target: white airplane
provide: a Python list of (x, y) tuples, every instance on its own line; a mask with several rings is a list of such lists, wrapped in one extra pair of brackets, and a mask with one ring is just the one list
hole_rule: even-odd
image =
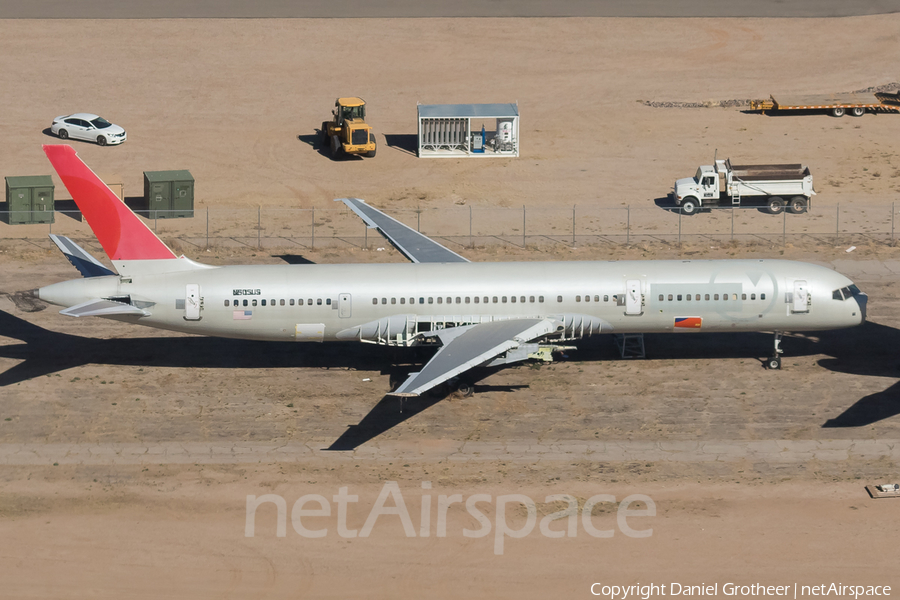
[(529, 359), (551, 361), (553, 353), (571, 349), (566, 343), (599, 334), (633, 334), (675, 332), (775, 332), (775, 345), (767, 366), (780, 369), (781, 333), (848, 328), (864, 322), (867, 298), (848, 278), (830, 269), (808, 263), (777, 260), (715, 260), (473, 263), (357, 199), (340, 199), (371, 227), (377, 229), (414, 264), (382, 264), (207, 266), (175, 254), (65, 145), (44, 145), (45, 152), (117, 271), (113, 272), (65, 236), (50, 236), (85, 278), (52, 284), (33, 291), (39, 299), (65, 307), (60, 313), (75, 317), (97, 316), (152, 327), (208, 336), (292, 342), (357, 341), (388, 346), (435, 346), (434, 357), (389, 394), (413, 397), (448, 381), (453, 382), (473, 367), (504, 365)]

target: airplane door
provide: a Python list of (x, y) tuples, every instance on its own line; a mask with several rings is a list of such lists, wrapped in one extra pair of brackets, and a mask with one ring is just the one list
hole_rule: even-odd
[(625, 304), (626, 308), (625, 313), (627, 315), (638, 315), (642, 313), (642, 302), (641, 285), (640, 280), (626, 280), (626, 300)]
[(807, 283), (805, 280), (794, 280), (792, 313), (804, 313), (809, 312), (809, 293)]
[(195, 321), (201, 319), (200, 310), (201, 303), (200, 294), (200, 286), (197, 284), (187, 284), (186, 287), (185, 310), (184, 320)]
[(339, 296), (338, 308), (339, 310), (339, 318), (350, 318), (352, 314), (351, 295), (348, 293), (340, 293)]

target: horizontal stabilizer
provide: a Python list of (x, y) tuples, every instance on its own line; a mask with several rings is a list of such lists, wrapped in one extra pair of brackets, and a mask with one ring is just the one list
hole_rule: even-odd
[(63, 253), (73, 266), (86, 278), (104, 276), (115, 275), (116, 273), (106, 267), (77, 244), (67, 237), (53, 234), (50, 234), (50, 238)]
[(77, 317), (100, 316), (127, 315), (148, 316), (151, 313), (126, 303), (102, 299), (96, 299), (72, 306), (60, 311), (62, 315)]
[(343, 198), (334, 200), (343, 202), (364, 221), (369, 228), (374, 228), (405, 256), (414, 263), (438, 263), (469, 262), (468, 260), (420, 233), (367, 204), (363, 200), (356, 198)]
[(411, 374), (408, 379), (389, 395), (400, 396), (416, 396), (496, 357), (524, 343), (557, 331), (558, 324), (546, 319), (527, 318), (497, 321), (464, 327), (465, 331), (458, 335), (453, 335), (456, 328), (450, 328), (442, 331), (439, 335), (444, 344), (420, 372)]

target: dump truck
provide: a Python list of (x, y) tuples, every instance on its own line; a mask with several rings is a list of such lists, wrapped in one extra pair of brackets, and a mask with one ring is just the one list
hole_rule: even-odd
[(337, 158), (344, 154), (374, 157), (376, 153), (376, 141), (371, 126), (366, 123), (366, 105), (363, 99), (355, 97), (336, 98), (332, 121), (323, 122), (321, 128), (322, 141), (329, 146), (332, 158)]
[(825, 111), (836, 117), (840, 117), (846, 114), (859, 117), (868, 112), (876, 113), (881, 112), (885, 113), (900, 112), (900, 90), (896, 93), (878, 92), (869, 94), (859, 93), (848, 93), (821, 95), (795, 96), (781, 96), (777, 99), (771, 95), (769, 100), (751, 100), (751, 110), (760, 110), (763, 114), (767, 111)]
[(781, 214), (785, 209), (796, 214), (805, 213), (814, 194), (812, 176), (808, 167), (800, 164), (732, 165), (730, 159), (714, 161), (714, 165), (699, 166), (694, 177), (679, 179), (674, 185), (673, 200), (685, 215), (695, 214), (703, 207), (723, 207), (736, 208), (740, 207), (767, 208), (771, 214)]

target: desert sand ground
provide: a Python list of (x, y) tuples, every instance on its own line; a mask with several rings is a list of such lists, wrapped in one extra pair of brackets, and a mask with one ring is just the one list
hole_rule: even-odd
[[(707, 583), (824, 584), (900, 585), (890, 541), (897, 537), (899, 500), (869, 500), (864, 484), (898, 479), (897, 250), (890, 244), (863, 240), (854, 254), (828, 243), (740, 245), (666, 244), (540, 249), (474, 248), (473, 259), (616, 258), (767, 256), (815, 260), (848, 272), (870, 295), (869, 324), (855, 330), (789, 338), (784, 371), (763, 371), (770, 335), (648, 337), (648, 360), (621, 361), (610, 339), (597, 339), (554, 365), (486, 373), (472, 398), (434, 398), (404, 407), (381, 399), (393, 372), (414, 367), (409, 358), (358, 346), (289, 346), (193, 338), (25, 310), (9, 294), (74, 276), (74, 270), (44, 242), (0, 242), (0, 519), (0, 585), (9, 598), (476, 597), (591, 597), (590, 584)], [(493, 206), (649, 205), (716, 152), (744, 161), (810, 163), (822, 205), (889, 207), (896, 200), (900, 168), (894, 148), (900, 115), (768, 117), (725, 108), (653, 108), (642, 101), (695, 102), (862, 89), (899, 80), (895, 63), (900, 17), (881, 16), (828, 20), (515, 19), (39, 22), (0, 22), (0, 93), (7, 116), (0, 158), (4, 175), (49, 173), (40, 147), (52, 117), (78, 110), (93, 110), (128, 128), (129, 142), (113, 149), (75, 142), (80, 155), (98, 171), (121, 174), (128, 195), (139, 195), (143, 170), (190, 168), (198, 182), (198, 208), (287, 207), (328, 209), (335, 197), (357, 195), (387, 209)], [(518, 101), (522, 114), (522, 157), (496, 161), (416, 159), (407, 149), (418, 103)], [(655, 503), (656, 515), (630, 519), (635, 529), (654, 529), (649, 538), (626, 537), (608, 503), (595, 507), (591, 523), (615, 535), (592, 538), (579, 518), (574, 537), (552, 538), (535, 530), (496, 553), (497, 497), (513, 493), (535, 499), (538, 520), (561, 508), (546, 496), (569, 493), (582, 509), (590, 496), (645, 494)], [(407, 136), (399, 146), (382, 145), (375, 160), (331, 162), (311, 141), (337, 95), (364, 96), (379, 136)], [(329, 528), (324, 538), (304, 538), (291, 527), (290, 508), (304, 494), (360, 496), (347, 513), (347, 527), (359, 531), (387, 481), (396, 481), (411, 515), (415, 537), (407, 536), (399, 516), (382, 516), (368, 537), (342, 538), (336, 514), (302, 519), (309, 529)], [(489, 494), (493, 503), (479, 505), (494, 529), (485, 537), (465, 537), (479, 522), (458, 503), (447, 511), (447, 536), (437, 537), (437, 496)], [(279, 262), (284, 251), (184, 247), (183, 251), (208, 262)], [(277, 537), (274, 505), (259, 508), (254, 537), (246, 537), (247, 495), (284, 497), (288, 511), (285, 537)], [(302, 250), (314, 262), (402, 260), (391, 250), (378, 253), (351, 247)], [(511, 529), (528, 525), (526, 509), (511, 504), (505, 514)], [(427, 537), (419, 530), (424, 496), (432, 497)], [(22, 235), (0, 224), (3, 239)]]

